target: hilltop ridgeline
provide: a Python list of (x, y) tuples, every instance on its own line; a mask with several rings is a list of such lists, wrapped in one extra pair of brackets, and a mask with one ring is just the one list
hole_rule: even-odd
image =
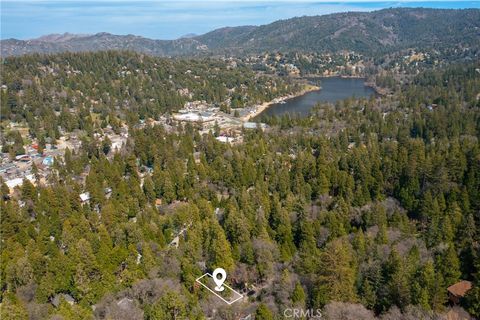
[(207, 54), (239, 54), (247, 52), (280, 51), (300, 50), (307, 51), (332, 52), (340, 50), (351, 50), (366, 54), (378, 54), (411, 47), (418, 48), (452, 46), (450, 45), (474, 46), (480, 44), (480, 9), (453, 10), (447, 9), (397, 8), (370, 12), (358, 12), (340, 13), (318, 16), (307, 16), (277, 21), (263, 26), (246, 26), (221, 28), (199, 36), (184, 37), (174, 40), (155, 40), (133, 35), (115, 35), (103, 32), (92, 35), (73, 35), (68, 33), (61, 35), (50, 35), (31, 40), (6, 39), (1, 41), (1, 56), (8, 56), (32, 53), (55, 53), (69, 51), (76, 52), (110, 50), (131, 50), (157, 56), (191, 56)]

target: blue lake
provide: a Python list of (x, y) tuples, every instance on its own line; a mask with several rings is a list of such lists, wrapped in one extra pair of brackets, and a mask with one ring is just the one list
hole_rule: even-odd
[(370, 97), (371, 95), (375, 95), (375, 89), (364, 85), (364, 79), (356, 78), (349, 78), (332, 77), (328, 78), (319, 78), (321, 89), (319, 90), (309, 92), (301, 96), (289, 99), (282, 103), (273, 104), (259, 115), (255, 118), (259, 120), (264, 116), (280, 116), (287, 113), (296, 114), (303, 116), (308, 116), (310, 111), (317, 103), (326, 102), (332, 103), (352, 97), (360, 98), (361, 97)]

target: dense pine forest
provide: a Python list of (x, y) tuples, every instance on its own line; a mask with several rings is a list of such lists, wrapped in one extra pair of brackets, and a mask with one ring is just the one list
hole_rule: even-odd
[(216, 105), (227, 111), (227, 103), (234, 109), (271, 100), (276, 97), (299, 90), (298, 85), (288, 83), (286, 79), (263, 76), (257, 76), (249, 67), (212, 59), (166, 59), (130, 52), (103, 51), (94, 53), (67, 53), (47, 56), (35, 55), (3, 59), (1, 78), (6, 87), (1, 92), (2, 110), (0, 119), (15, 122), (26, 121), (33, 137), (60, 138), (59, 127), (68, 132), (75, 130), (86, 130), (91, 136), (97, 127), (104, 128), (108, 125), (117, 128), (126, 122), (131, 125), (137, 124), (140, 119), (157, 118), (161, 115), (182, 108), (187, 101), (198, 100)]
[[(480, 316), (480, 95), (480, 64), (456, 65), (420, 73), (389, 96), (346, 100), (335, 104), (318, 105), (308, 118), (285, 117), (264, 119), (270, 128), (244, 131), (243, 143), (227, 144), (216, 141), (214, 133), (200, 135), (193, 124), (177, 124), (172, 131), (160, 126), (137, 126), (138, 121), (180, 108), (187, 99), (176, 90), (191, 87), (193, 98), (217, 103), (229, 98), (247, 103), (266, 101), (293, 90), (286, 78), (260, 77), (246, 67), (229, 68), (226, 63), (213, 60), (169, 60), (128, 53), (102, 52), (9, 58), (3, 61), (2, 81), (8, 88), (2, 91), (2, 121), (27, 122), (32, 137), (59, 138), (61, 131), (85, 130), (89, 132), (78, 151), (66, 150), (64, 157), (56, 157), (48, 181), (34, 185), (27, 179), (11, 196), (5, 183), (1, 189), (1, 254), (0, 277), (2, 319), (235, 319), (250, 313), (257, 319), (283, 319), (285, 308), (321, 309), (325, 318), (330, 319), (392, 319), (437, 319), (451, 308), (446, 288), (464, 279), (474, 284), (460, 305), (473, 316)], [(229, 272), (229, 282), (247, 296), (245, 301), (228, 307), (194, 284), (196, 278), (220, 265)], [(94, 134), (105, 126), (120, 126), (121, 122), (129, 126), (127, 144), (114, 155)], [(12, 133), (10, 147), (23, 140)], [(83, 202), (79, 195), (88, 191), (89, 202)], [(55, 307), (51, 299), (61, 296)]]

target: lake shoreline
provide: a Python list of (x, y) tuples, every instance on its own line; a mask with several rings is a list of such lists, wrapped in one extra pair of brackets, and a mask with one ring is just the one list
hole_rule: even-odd
[[(279, 98), (268, 103), (264, 103), (254, 110), (255, 112), (247, 115), (243, 120), (249, 120), (253, 118), (253, 121), (258, 121), (262, 115), (273, 116), (280, 116), (286, 113), (297, 114), (307, 117), (312, 107), (318, 103), (336, 103), (337, 101), (347, 99), (354, 96), (358, 98), (362, 97), (367, 98), (372, 96), (379, 96), (374, 87), (367, 85), (365, 77), (344, 77), (336, 76), (334, 77), (303, 78), (313, 86), (315, 83), (315, 79), (324, 81), (317, 82), (318, 86), (297, 92), (295, 95), (291, 95), (286, 97), (282, 97), (283, 103), (279, 103)], [(321, 90), (314, 89), (321, 85)]]
[(383, 88), (378, 86), (373, 82), (367, 82), (366, 80), (365, 85), (373, 89), (376, 93), (377, 94), (381, 96), (385, 96), (389, 94), (389, 93), (388, 89)]
[(348, 75), (307, 75), (303, 76), (304, 79), (313, 78), (338, 78), (351, 79), (349, 78), (356, 79), (364, 79), (368, 78), (366, 76)]
[(259, 115), (264, 111), (273, 105), (280, 103), (280, 102), (288, 100), (294, 98), (299, 97), (307, 93), (314, 91), (321, 90), (321, 87), (314, 85), (309, 84), (303, 89), (296, 93), (287, 95), (286, 96), (278, 97), (270, 101), (262, 103), (262, 104), (256, 106), (256, 109), (247, 115), (244, 116), (240, 118), (242, 122), (247, 122), (251, 120)]
[(322, 76), (316, 75), (307, 75), (303, 78), (307, 79), (310, 78), (314, 79), (331, 78), (353, 79), (364, 79), (364, 85), (373, 89), (378, 95), (383, 96), (388, 95), (389, 92), (388, 89), (383, 88), (376, 85), (374, 81), (367, 81), (367, 77), (363, 76), (345, 75), (320, 75)]

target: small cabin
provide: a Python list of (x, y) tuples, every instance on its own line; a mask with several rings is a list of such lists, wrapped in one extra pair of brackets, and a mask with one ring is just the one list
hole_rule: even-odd
[(15, 160), (21, 162), (27, 162), (31, 161), (31, 157), (29, 155), (23, 154), (21, 155), (19, 155), (15, 157)]
[(54, 161), (54, 158), (52, 156), (48, 156), (43, 159), (42, 164), (45, 166), (49, 166), (53, 165)]
[(90, 198), (90, 193), (88, 192), (84, 192), (79, 195), (80, 199), (80, 200), (82, 204), (89, 203), (89, 201), (91, 197)]
[(472, 287), (472, 283), (469, 281), (463, 280), (459, 282), (452, 285), (447, 288), (449, 299), (453, 304), (459, 304), (461, 299), (463, 298)]

